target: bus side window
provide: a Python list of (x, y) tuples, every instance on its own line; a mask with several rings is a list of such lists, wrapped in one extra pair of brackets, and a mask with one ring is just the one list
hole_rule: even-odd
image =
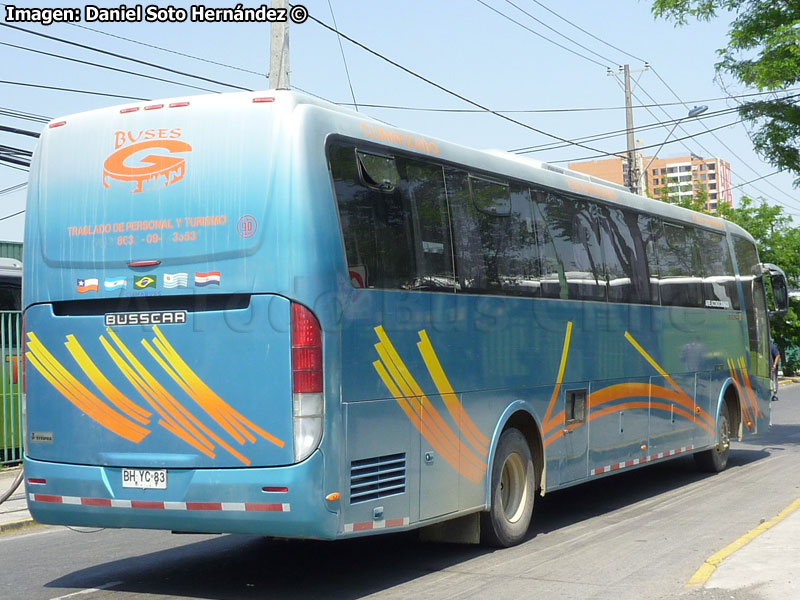
[(398, 156), (397, 163), (399, 172), (401, 177), (397, 187), (401, 194), (407, 198), (412, 212), (414, 254), (416, 263), (416, 277), (411, 281), (401, 286), (405, 289), (455, 291), (455, 280), (453, 270), (452, 246), (443, 168), (439, 165)]
[(718, 308), (739, 309), (739, 298), (736, 286), (734, 270), (726, 237), (722, 234), (701, 229), (697, 229), (696, 233), (704, 275), (703, 283), (705, 302), (705, 307)]
[(657, 251), (657, 240), (663, 235), (661, 222), (657, 217), (641, 214), (638, 217), (639, 231), (641, 232), (644, 249), (648, 267), (650, 294), (650, 304), (660, 305), (659, 267)]
[(692, 228), (675, 224), (663, 222), (663, 235), (656, 240), (659, 268), (659, 281), (661, 304), (667, 306), (703, 307), (704, 299), (702, 287), (702, 271), (695, 248), (695, 241)]
[(598, 222), (600, 229), (605, 269), (608, 277), (609, 295), (610, 302), (651, 304), (652, 300), (650, 277), (643, 236), (640, 229), (639, 216), (633, 212), (612, 207), (600, 206)]
[(769, 373), (768, 361), (769, 351), (769, 328), (768, 324), (766, 302), (761, 271), (755, 246), (750, 240), (732, 235), (735, 256), (743, 295), (742, 301), (747, 325), (749, 348), (751, 355), (751, 367), (755, 374), (766, 377)]
[[(561, 196), (547, 191), (543, 201), (537, 203), (541, 213), (546, 233), (543, 255), (542, 296), (554, 298), (564, 298), (565, 286), (568, 299), (606, 301), (607, 288), (606, 277), (603, 269), (602, 258), (593, 204), (576, 198)], [(548, 244), (552, 244), (556, 256), (548, 255)]]
[[(390, 289), (420, 289), (453, 291), (452, 259), (442, 169), (435, 165), (358, 151), (353, 145), (334, 144), (329, 147), (329, 160), (340, 218), (350, 280), (354, 287)], [(393, 169), (397, 169), (397, 176), (392, 175)]]
[(528, 191), (514, 184), (492, 180), (479, 176), (451, 170), (448, 182), (456, 250), (456, 269), (461, 290), (473, 293), (484, 293), (535, 296), (539, 295), (538, 274), (538, 258), (535, 240), (535, 233)]

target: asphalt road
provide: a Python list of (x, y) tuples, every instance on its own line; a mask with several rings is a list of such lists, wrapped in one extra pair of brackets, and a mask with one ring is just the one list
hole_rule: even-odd
[(181, 536), (163, 532), (105, 530), (92, 532), (45, 527), (0, 536), (0, 598), (34, 600), (70, 597), (78, 600), (203, 598), (208, 599), (268, 598), (461, 598), (631, 599), (716, 598), (715, 592), (684, 589), (684, 585), (705, 559), (778, 512), (800, 496), (800, 384), (782, 388), (782, 400), (773, 406), (773, 430), (756, 444), (735, 444), (727, 471), (713, 476), (696, 472), (692, 458), (682, 458), (558, 492), (536, 501), (534, 526), (526, 542), (509, 550), (493, 551), (482, 547), (418, 543), (414, 535), (402, 534), (331, 543), (270, 540), (245, 536)]

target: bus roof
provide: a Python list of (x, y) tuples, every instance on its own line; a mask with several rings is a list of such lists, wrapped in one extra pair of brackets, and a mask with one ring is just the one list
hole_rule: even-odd
[(357, 137), (365, 138), (364, 128), (374, 128), (383, 135), (366, 136), (369, 142), (414, 151), (414, 147), (398, 143), (398, 139), (424, 140), (436, 147), (435, 158), (476, 169), (534, 182), (550, 187), (594, 197), (602, 201), (631, 208), (670, 219), (718, 230), (724, 230), (752, 240), (752, 236), (744, 229), (729, 221), (641, 195), (631, 193), (626, 187), (596, 177), (502, 150), (480, 150), (402, 129), (356, 111), (305, 93), (286, 90), (263, 90), (259, 91), (185, 96), (119, 105), (53, 119), (45, 130), (46, 136), (48, 129), (78, 115), (84, 118), (96, 113), (98, 117), (107, 112), (134, 111), (179, 103), (201, 102), (206, 105), (217, 104), (223, 111), (229, 97), (251, 96), (255, 102), (261, 101), (276, 102), (319, 107), (335, 114), (337, 123), (352, 131), (361, 133)]

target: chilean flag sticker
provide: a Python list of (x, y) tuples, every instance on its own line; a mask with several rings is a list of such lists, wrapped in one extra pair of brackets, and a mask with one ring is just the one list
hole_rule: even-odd
[(97, 292), (98, 290), (99, 282), (97, 278), (78, 278), (76, 284), (76, 291), (79, 293), (85, 293), (91, 291)]
[(196, 287), (202, 287), (210, 285), (220, 285), (220, 271), (212, 271), (203, 273), (199, 272), (195, 272), (195, 276), (194, 281)]

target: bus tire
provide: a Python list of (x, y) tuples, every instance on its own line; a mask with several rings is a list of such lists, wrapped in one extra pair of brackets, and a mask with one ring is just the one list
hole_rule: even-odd
[(717, 425), (717, 443), (713, 448), (694, 454), (696, 466), (702, 471), (715, 473), (720, 472), (726, 468), (730, 450), (730, 423), (729, 410), (726, 402), (722, 403), (719, 418)]
[(531, 523), (536, 487), (535, 470), (527, 440), (517, 428), (505, 429), (500, 437), (492, 464), (490, 506), (489, 510), (481, 514), (481, 543), (497, 547), (508, 547), (519, 543), (525, 536)]

